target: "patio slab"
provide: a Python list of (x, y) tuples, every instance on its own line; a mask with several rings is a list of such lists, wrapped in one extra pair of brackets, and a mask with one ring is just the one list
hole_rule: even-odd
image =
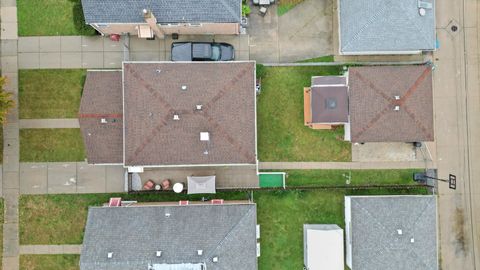
[(50, 163), (48, 167), (48, 194), (69, 193), (76, 193), (77, 189), (76, 187), (77, 180), (76, 175), (77, 177), (77, 170), (76, 163)]
[(91, 165), (84, 163), (77, 163), (77, 193), (101, 193), (105, 192), (106, 188), (106, 170), (104, 166)]
[(108, 193), (125, 192), (125, 170), (122, 165), (117, 165), (119, 166), (105, 166), (106, 168), (106, 192)]
[(46, 194), (48, 190), (48, 171), (46, 163), (20, 163), (20, 194)]
[(278, 22), (279, 48), (280, 62), (291, 62), (328, 55), (334, 55), (333, 44), (333, 0), (305, 0), (283, 15), (279, 17)]

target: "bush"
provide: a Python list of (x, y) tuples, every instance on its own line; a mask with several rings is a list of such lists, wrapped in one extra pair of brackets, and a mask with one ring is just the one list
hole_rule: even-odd
[(242, 16), (247, 16), (251, 13), (251, 9), (249, 5), (246, 4), (242, 4)]
[(266, 72), (265, 66), (261, 64), (256, 64), (256, 74), (257, 78), (263, 78), (265, 76)]

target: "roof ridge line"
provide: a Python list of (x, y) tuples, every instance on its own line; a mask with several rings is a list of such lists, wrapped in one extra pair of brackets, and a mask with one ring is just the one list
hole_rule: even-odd
[(251, 213), (255, 207), (250, 206), (250, 208), (238, 221), (226, 234), (221, 241), (219, 241), (215, 248), (206, 254), (205, 258), (209, 258), (215, 251), (219, 249), (221, 245), (225, 242), (227, 238), (239, 225), (245, 218), (247, 215), (251, 214)]
[(343, 49), (352, 43), (352, 42), (357, 40), (359, 35), (364, 32), (366, 28), (370, 27), (371, 24), (376, 20), (377, 20), (377, 17), (380, 17), (380, 12), (385, 10), (388, 7), (384, 6), (382, 8), (377, 10), (377, 13), (370, 17), (370, 20), (367, 21), (362, 27), (362, 28), (355, 33), (354, 37), (349, 40), (342, 48)]

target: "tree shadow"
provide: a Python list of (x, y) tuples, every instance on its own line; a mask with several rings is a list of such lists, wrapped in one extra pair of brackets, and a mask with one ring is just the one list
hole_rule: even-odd
[(93, 28), (85, 23), (85, 21), (81, 0), (67, 0), (73, 3), (75, 3), (74, 4), (72, 8), (74, 26), (77, 32), (82, 35), (94, 35), (96, 32)]

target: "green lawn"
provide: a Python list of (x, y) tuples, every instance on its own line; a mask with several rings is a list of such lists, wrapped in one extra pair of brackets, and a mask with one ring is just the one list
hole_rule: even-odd
[(0, 154), (0, 164), (3, 164), (3, 127), (0, 127), (0, 149), (2, 149), (1, 153)]
[(57, 162), (80, 161), (85, 160), (85, 156), (84, 145), (80, 129), (20, 129), (20, 162)]
[(419, 189), (406, 192), (387, 190), (363, 191), (352, 192), (336, 191), (290, 191), (256, 192), (254, 198), (257, 204), (257, 218), (258, 222), (261, 226), (261, 255), (259, 259), (259, 269), (263, 270), (276, 269), (286, 270), (295, 269), (302, 269), (303, 265), (303, 224), (336, 224), (344, 228), (344, 207), (343, 203), (345, 195), (416, 194), (426, 194), (425, 189)]
[(307, 59), (300, 61), (297, 62), (301, 63), (318, 62), (334, 62), (334, 56), (332, 55), (326, 55), (328, 56), (323, 56), (315, 58)]
[(402, 184), (414, 184), (412, 177), (413, 173), (416, 172), (422, 171), (422, 169), (408, 169), (396, 170), (390, 169), (388, 170), (286, 170), (287, 175), (286, 182), (286, 186), (317, 186), (340, 185), (379, 185)]
[(298, 4), (302, 2), (304, 0), (277, 0), (278, 3), (277, 8), (277, 15), (280, 16), (281, 16), (286, 13), (293, 8)]
[(303, 88), (310, 85), (311, 77), (315, 75), (335, 75), (340, 73), (343, 67), (335, 66), (309, 66), (305, 67), (263, 67), (262, 91), (258, 99), (257, 108), (258, 144), (259, 160), (264, 161), (351, 161), (351, 143), (343, 141), (343, 128), (332, 130), (314, 130), (304, 126), (303, 111)]
[(19, 105), (20, 118), (34, 119), (45, 118), (77, 118), (81, 96), (86, 74), (86, 70), (70, 69), (63, 69), (61, 70), (20, 70), (19, 75)]
[[(29, 195), (21, 196), (20, 201), (20, 244), (82, 244), (83, 232), (87, 216), (88, 206), (99, 206), (108, 201), (110, 197), (121, 197), (125, 200), (136, 200), (141, 202), (156, 201), (176, 201), (184, 199), (195, 200), (199, 200), (203, 195), (197, 195), (189, 196), (184, 194), (178, 195), (171, 193), (166, 194), (143, 194), (139, 195), (131, 194), (95, 194), (73, 195)], [(225, 198), (242, 200), (247, 199), (247, 193), (243, 192), (232, 192), (228, 193), (217, 193), (207, 198)]]
[(94, 35), (95, 33), (94, 29), (86, 25), (84, 20), (83, 11), (81, 5), (81, 0), (17, 0), (18, 32), (20, 36), (44, 36), (67, 35)]
[[(344, 227), (343, 216), (343, 197), (347, 194), (353, 195), (382, 194), (426, 194), (425, 188), (407, 191), (391, 190), (353, 191), (338, 190), (332, 191), (319, 190), (305, 191), (254, 191), (254, 199), (257, 204), (257, 216), (258, 222), (261, 226), (261, 256), (259, 260), (260, 269), (268, 270), (273, 269), (301, 269), (303, 261), (303, 223), (334, 223)], [(143, 195), (111, 194), (85, 195), (25, 195), (20, 197), (20, 244), (80, 244), (82, 241), (88, 206), (101, 204), (107, 202), (108, 198), (114, 196), (121, 196), (126, 200), (149, 201), (169, 201), (183, 199), (197, 200), (202, 196), (193, 196), (168, 194), (160, 195), (155, 194)], [(236, 199), (246, 199), (247, 192), (218, 193), (213, 198)]]
[(79, 263), (80, 255), (68, 255), (62, 254), (64, 255), (20, 255), (20, 270), (75, 270), (79, 269)]

